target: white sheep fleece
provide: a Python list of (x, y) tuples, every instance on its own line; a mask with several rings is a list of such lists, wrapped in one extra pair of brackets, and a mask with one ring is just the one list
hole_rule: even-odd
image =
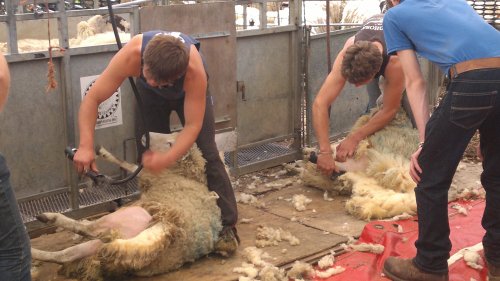
[[(383, 129), (370, 136), (359, 144), (356, 154), (354, 163), (349, 164), (346, 173), (334, 181), (324, 176), (317, 171), (315, 165), (310, 162), (306, 164), (302, 174), (303, 181), (307, 185), (330, 191), (334, 194), (351, 194), (351, 198), (346, 203), (347, 211), (358, 218), (366, 220), (387, 218), (406, 213), (415, 215), (416, 209), (415, 195), (413, 191), (415, 184), (409, 174), (409, 163), (410, 155), (416, 150), (418, 143), (418, 131), (413, 128), (405, 112), (401, 109), (393, 120)], [(360, 127), (369, 120), (370, 115), (364, 115), (358, 119), (353, 129)], [(305, 158), (308, 159), (309, 149), (305, 154)]]
[[(205, 160), (195, 145), (188, 153), (172, 167), (157, 174), (152, 174), (144, 169), (139, 175), (139, 186), (142, 192), (139, 200), (124, 208), (142, 208), (150, 214), (152, 219), (147, 228), (137, 235), (128, 239), (124, 238), (116, 229), (112, 229), (106, 240), (102, 239), (99, 247), (95, 254), (69, 263), (65, 263), (62, 272), (79, 280), (94, 281), (108, 280), (109, 276), (116, 277), (125, 274), (130, 274), (138, 276), (150, 276), (175, 270), (187, 262), (191, 262), (214, 251), (216, 241), (222, 228), (221, 213), (216, 203), (217, 195), (207, 189), (205, 171)], [(161, 151), (167, 149), (175, 139), (175, 135), (151, 134), (150, 146), (152, 150)], [(51, 253), (37, 250), (34, 259), (52, 254), (57, 255), (57, 252)], [(57, 214), (57, 219), (63, 220), (63, 215)], [(62, 226), (68, 227), (68, 218)], [(130, 163), (128, 168), (135, 168)]]

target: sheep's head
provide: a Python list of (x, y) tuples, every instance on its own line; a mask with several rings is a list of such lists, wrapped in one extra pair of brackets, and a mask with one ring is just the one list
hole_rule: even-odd
[[(122, 17), (118, 15), (114, 15), (114, 17), (117, 28), (124, 32), (129, 32), (130, 30), (130, 26), (129, 22), (126, 21), (125, 18)], [(109, 16), (106, 16), (106, 24), (111, 24), (111, 20), (110, 20)]]
[(130, 32), (130, 23), (126, 21), (123, 17), (116, 15), (115, 14), (115, 18), (117, 25), (117, 27), (124, 32)]
[(90, 18), (86, 21), (90, 27), (94, 30), (95, 33), (102, 33), (106, 31), (106, 27), (107, 23), (106, 16), (98, 15), (94, 15), (94, 16)]

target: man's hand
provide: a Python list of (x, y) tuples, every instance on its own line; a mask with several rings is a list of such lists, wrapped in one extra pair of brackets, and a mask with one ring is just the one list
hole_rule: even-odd
[(410, 160), (410, 175), (412, 178), (414, 182), (418, 184), (420, 180), (420, 175), (422, 172), (422, 170), (418, 162), (418, 158), (422, 148), (420, 147), (419, 147), (416, 152), (413, 153)]
[(98, 172), (97, 167), (95, 161), (95, 156), (94, 151), (93, 149), (83, 148), (78, 148), (73, 158), (73, 162), (76, 170), (77, 170), (78, 174), (83, 174), (87, 172), (88, 171), (92, 170)]
[(353, 157), (355, 154), (355, 152), (359, 143), (359, 141), (355, 139), (355, 138), (351, 136), (348, 136), (337, 146), (336, 151), (336, 160), (340, 162), (344, 162), (349, 158)]
[(324, 175), (329, 176), (335, 171), (338, 172), (338, 168), (336, 167), (334, 159), (332, 154), (320, 153), (319, 153), (317, 157), (317, 169), (321, 171)]
[(164, 169), (168, 168), (169, 164), (165, 162), (165, 153), (159, 152), (154, 152), (150, 150), (144, 152), (142, 157), (142, 161), (143, 167), (151, 172), (156, 174), (160, 172)]

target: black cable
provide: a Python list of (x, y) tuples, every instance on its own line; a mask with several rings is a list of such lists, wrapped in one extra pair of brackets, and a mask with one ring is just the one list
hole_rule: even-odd
[[(144, 104), (138, 92), (137, 86), (136, 86), (135, 82), (132, 77), (128, 78), (138, 104), (139, 109), (139, 113), (143, 126), (145, 129), (145, 148), (148, 149), (150, 144), (150, 138), (149, 133), (147, 129), (145, 120), (143, 112)], [(111, 2), (111, 0), (107, 0), (107, 5), (110, 19), (117, 44), (119, 50), (123, 47), (119, 36), (115, 18)], [(122, 179), (118, 180), (114, 180), (110, 181), (110, 184), (115, 185), (124, 183), (129, 181), (135, 177), (141, 171), (143, 167), (142, 162), (135, 171), (128, 176)], [(136, 142), (140, 142), (137, 139)]]

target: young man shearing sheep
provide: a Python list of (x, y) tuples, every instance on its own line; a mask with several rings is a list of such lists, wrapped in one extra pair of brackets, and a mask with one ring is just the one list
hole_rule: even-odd
[[(219, 156), (215, 141), (215, 124), (211, 98), (208, 92), (208, 78), (202, 57), (199, 51), (200, 43), (192, 37), (178, 32), (149, 31), (133, 37), (112, 59), (108, 66), (90, 89), (81, 104), (79, 114), (80, 143), (74, 158), (75, 169), (80, 173), (90, 170), (96, 170), (94, 150), (94, 132), (99, 104), (111, 96), (127, 77), (137, 77), (137, 87), (145, 107), (142, 111), (144, 115), (144, 122), (148, 131), (162, 133), (170, 133), (170, 113), (176, 111), (183, 125), (174, 145), (166, 152), (145, 151), (142, 155), (143, 167), (155, 173), (167, 168), (184, 155), (195, 142), (202, 152), (203, 156), (207, 161), (206, 168), (208, 187), (219, 195), (218, 204), (221, 210), (223, 227), (218, 243), (231, 244), (235, 251), (239, 240), (236, 233), (237, 211), (236, 201), (229, 177)], [(146, 132), (144, 128), (137, 128), (137, 138)]]
[[(338, 146), (335, 160), (343, 162), (349, 157), (353, 156), (360, 141), (372, 134), (384, 128), (395, 116), (400, 106), (404, 89), (404, 81), (403, 72), (397, 56), (387, 56), (382, 26), (383, 14), (370, 17), (355, 35), (347, 40), (344, 46), (335, 59), (332, 70), (325, 80), (314, 101), (313, 108), (313, 124), (318, 142), (319, 148), (317, 164), (318, 169), (325, 174), (329, 175), (337, 169), (330, 146), (329, 133), (329, 107), (340, 94), (347, 81), (356, 86), (366, 85), (374, 80), (378, 81), (378, 77), (384, 76), (383, 89), (383, 106), (370, 119), (365, 125), (351, 132)], [(408, 106), (407, 113), (411, 116), (411, 111)]]

